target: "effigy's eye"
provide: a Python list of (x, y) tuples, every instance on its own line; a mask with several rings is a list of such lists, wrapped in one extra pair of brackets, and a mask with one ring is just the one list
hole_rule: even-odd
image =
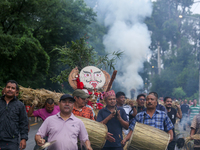
[(92, 75), (88, 73), (83, 75), (86, 77), (88, 77)]

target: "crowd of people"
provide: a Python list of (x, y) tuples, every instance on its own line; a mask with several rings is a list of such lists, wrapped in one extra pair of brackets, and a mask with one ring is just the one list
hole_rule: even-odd
[[(188, 125), (191, 129), (190, 133), (191, 139), (194, 134), (200, 134), (200, 108), (195, 98), (192, 102), (188, 102), (185, 98), (184, 103), (180, 102), (181, 104), (176, 103), (176, 108), (172, 107), (174, 99), (170, 97), (166, 97), (163, 99), (164, 105), (159, 104), (159, 100), (161, 100), (156, 92), (151, 92), (148, 94), (139, 94), (136, 101), (137, 105), (131, 102), (128, 104), (125, 103), (126, 99), (126, 95), (122, 91), (115, 93), (114, 89), (104, 93), (104, 99), (105, 105), (96, 116), (93, 109), (88, 103), (90, 96), (86, 90), (77, 89), (71, 94), (65, 94), (61, 96), (58, 105), (55, 105), (55, 101), (51, 98), (49, 98), (45, 101), (44, 108), (36, 110), (34, 110), (35, 104), (30, 107), (27, 114), (24, 104), (17, 99), (19, 92), (19, 88), (17, 82), (13, 80), (9, 80), (6, 85), (2, 93), (3, 95), (0, 99), (0, 150), (21, 150), (26, 148), (26, 142), (28, 139), (29, 124), (28, 117), (38, 117), (42, 118), (43, 122), (41, 126), (38, 130), (35, 136), (36, 146), (32, 149), (36, 150), (46, 142), (56, 140), (55, 143), (48, 147), (48, 150), (78, 150), (78, 138), (82, 144), (83, 143), (88, 150), (92, 150), (92, 149), (88, 134), (83, 122), (75, 116), (79, 116), (99, 122), (106, 125), (108, 129), (108, 132), (106, 138), (106, 142), (102, 150), (123, 150), (124, 145), (129, 141), (134, 129), (136, 122), (142, 123), (154, 127), (163, 131), (170, 135), (168, 150), (174, 150), (176, 144), (175, 131), (174, 126), (176, 122), (176, 118), (179, 118), (184, 131)], [(200, 150), (200, 141), (196, 140), (194, 142), (194, 150)], [(123, 139), (123, 132), (125, 136)]]

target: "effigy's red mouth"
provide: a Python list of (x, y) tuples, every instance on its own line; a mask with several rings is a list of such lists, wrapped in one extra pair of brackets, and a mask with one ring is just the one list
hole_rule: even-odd
[(95, 89), (98, 84), (98, 82), (96, 81), (90, 81), (90, 83), (88, 84), (91, 84)]

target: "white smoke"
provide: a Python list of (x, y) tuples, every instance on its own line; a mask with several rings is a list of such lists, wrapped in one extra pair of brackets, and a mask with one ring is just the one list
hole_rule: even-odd
[(145, 25), (144, 20), (146, 17), (151, 15), (152, 9), (152, 5), (151, 1), (147, 0), (98, 0), (96, 9), (99, 19), (103, 21), (105, 26), (109, 29), (108, 33), (104, 37), (103, 42), (105, 46), (107, 52), (111, 52), (121, 50), (119, 51), (124, 51), (122, 59), (118, 60), (117, 63), (116, 70), (123, 73), (117, 74), (116, 81), (122, 86), (126, 89), (126, 94), (129, 98), (131, 89), (137, 89), (142, 88), (143, 84), (143, 80), (138, 73), (139, 70), (143, 68), (143, 63), (147, 58), (150, 53), (149, 46), (151, 42), (150, 33)]

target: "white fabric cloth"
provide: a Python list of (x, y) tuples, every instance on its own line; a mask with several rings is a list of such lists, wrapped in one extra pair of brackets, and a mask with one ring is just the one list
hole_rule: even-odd
[[(128, 122), (129, 120), (129, 113), (132, 109), (130, 105), (123, 105), (122, 107), (125, 111), (127, 116)], [(123, 128), (123, 131), (126, 136), (128, 134), (130, 130), (129, 129), (127, 130)], [(130, 113), (133, 114), (133, 111)]]

